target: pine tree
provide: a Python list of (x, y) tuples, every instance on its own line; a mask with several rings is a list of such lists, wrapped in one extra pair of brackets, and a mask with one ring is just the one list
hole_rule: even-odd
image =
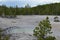
[(34, 29), (34, 34), (32, 34), (38, 38), (38, 40), (45, 40), (47, 38), (47, 34), (51, 34), (52, 33), (51, 30), (52, 29), (48, 16), (45, 20), (41, 21), (40, 22), (38, 26)]

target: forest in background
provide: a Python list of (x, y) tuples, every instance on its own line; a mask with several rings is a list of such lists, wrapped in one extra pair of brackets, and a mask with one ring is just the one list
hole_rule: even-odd
[(16, 7), (8, 7), (5, 5), (0, 6), (0, 15), (4, 15), (2, 14), (7, 15), (60, 15), (60, 3), (51, 3), (51, 4), (39, 5), (35, 7), (30, 7), (30, 5), (26, 5), (25, 7), (18, 7), (16, 4)]

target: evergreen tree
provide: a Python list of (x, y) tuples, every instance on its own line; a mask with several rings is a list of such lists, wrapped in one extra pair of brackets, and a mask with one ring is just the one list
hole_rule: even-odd
[[(51, 25), (49, 21), (49, 20), (48, 16), (45, 20), (41, 21), (40, 22), (38, 26), (34, 29), (34, 34), (32, 34), (38, 38), (38, 40), (45, 40), (47, 38), (47, 34), (51, 34), (52, 33), (51, 30), (52, 29)], [(55, 39), (55, 37), (53, 38), (54, 37), (50, 37), (54, 39)], [(52, 40), (53, 39), (51, 39), (51, 40)]]

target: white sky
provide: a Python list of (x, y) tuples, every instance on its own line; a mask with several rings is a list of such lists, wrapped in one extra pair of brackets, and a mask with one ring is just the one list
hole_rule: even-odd
[[(3, 5), (5, 2), (8, 2), (9, 5), (9, 2), (15, 2), (16, 3), (16, 1), (22, 5), (23, 2), (25, 6), (26, 4), (30, 4), (31, 6), (35, 6), (40, 4), (49, 4), (49, 3), (56, 3), (56, 2), (58, 3), (58, 2), (60, 2), (60, 0), (0, 0), (0, 2), (3, 2)], [(0, 3), (1, 5), (2, 3)], [(22, 3), (19, 2), (22, 2)], [(6, 4), (7, 4), (7, 3)]]

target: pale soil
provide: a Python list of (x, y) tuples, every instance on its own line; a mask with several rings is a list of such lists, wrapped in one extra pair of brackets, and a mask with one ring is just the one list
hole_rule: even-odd
[[(12, 33), (21, 33), (19, 32), (31, 33), (29, 34), (33, 33), (33, 29), (38, 25), (41, 20), (45, 19), (48, 15), (43, 15), (45, 16), (41, 15), (43, 16), (39, 15), (35, 15), (29, 16), (31, 15), (27, 16), (23, 16), (22, 15), (18, 16), (18, 17), (14, 19), (2, 18), (0, 16), (0, 27), (3, 28), (11, 27), (16, 26), (21, 28), (23, 30), (18, 29), (20, 30), (17, 30), (13, 29)], [(60, 40), (60, 22), (53, 22), (54, 20), (54, 16), (49, 16), (49, 20), (51, 21), (52, 27), (53, 35), (56, 36), (57, 40)], [(26, 37), (27, 39), (27, 36), (24, 36), (23, 39)], [(60, 21), (60, 16), (58, 16), (59, 18)]]
[(53, 23), (52, 26), (53, 35), (55, 36), (57, 40), (60, 40), (60, 23)]

